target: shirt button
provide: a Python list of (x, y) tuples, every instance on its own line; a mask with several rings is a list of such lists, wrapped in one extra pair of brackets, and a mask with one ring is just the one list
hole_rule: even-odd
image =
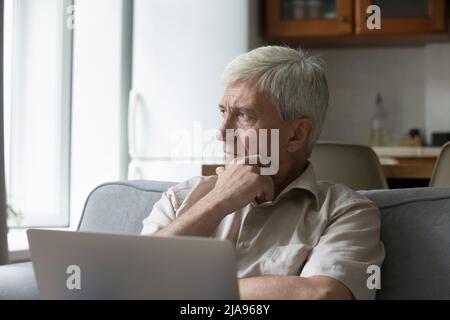
[(242, 244), (243, 248), (248, 249), (250, 246), (249, 242), (243, 242)]

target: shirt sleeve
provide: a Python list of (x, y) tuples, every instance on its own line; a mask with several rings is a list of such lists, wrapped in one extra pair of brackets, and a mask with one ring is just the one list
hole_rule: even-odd
[(368, 267), (374, 265), (381, 267), (385, 254), (383, 245), (380, 240), (380, 214), (378, 208), (368, 200), (362, 200), (349, 203), (343, 208), (341, 207), (331, 220), (322, 235), (318, 243), (312, 250), (299, 276), (305, 277), (320, 276), (328, 276), (341, 282), (350, 290), (355, 298), (367, 300), (375, 298), (376, 290), (368, 288), (367, 281), (372, 272), (368, 273)]
[(211, 190), (215, 183), (215, 177), (195, 177), (176, 185), (168, 189), (154, 205), (151, 212), (148, 217), (143, 220), (143, 228), (141, 232), (142, 235), (151, 235), (168, 225), (187, 209), (198, 201), (202, 197)]
[(142, 235), (151, 235), (163, 228), (175, 220), (176, 216), (176, 210), (174, 209), (173, 198), (174, 197), (173, 192), (170, 188), (169, 190), (163, 193), (161, 198), (155, 204), (151, 212), (148, 217), (143, 220), (143, 228), (141, 232)]

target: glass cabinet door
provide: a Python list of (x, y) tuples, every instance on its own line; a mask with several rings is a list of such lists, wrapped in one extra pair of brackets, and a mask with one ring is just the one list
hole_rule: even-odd
[(336, 0), (282, 0), (282, 15), (283, 20), (303, 20), (326, 19), (336, 19), (337, 15), (336, 8)]
[(373, 4), (379, 6), (381, 10), (382, 16), (387, 18), (410, 17), (429, 17), (429, 1), (427, 0), (374, 0)]
[(270, 38), (295, 38), (328, 36), (345, 35), (352, 34), (354, 25), (353, 6), (353, 0), (266, 0), (266, 35)]
[[(437, 33), (446, 31), (446, 16), (447, 0), (355, 0), (356, 7), (355, 12), (356, 34), (375, 35), (394, 35), (417, 34)], [(381, 29), (377, 30), (372, 30), (368, 29), (366, 24), (368, 16), (367, 9), (371, 5), (375, 5), (379, 6), (381, 13)]]

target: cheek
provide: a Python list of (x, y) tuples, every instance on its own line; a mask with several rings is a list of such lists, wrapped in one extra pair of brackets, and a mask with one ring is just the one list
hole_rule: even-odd
[(287, 152), (287, 150), (289, 143), (290, 138), (288, 133), (287, 130), (280, 130), (282, 129), (278, 130), (278, 136), (275, 136), (271, 137), (271, 143), (276, 144), (277, 147), (278, 145), (279, 154), (281, 154)]
[(252, 127), (244, 129), (241, 129), (243, 134), (239, 136), (240, 143), (242, 143), (245, 147), (245, 148), (249, 153), (249, 155), (252, 155), (258, 152), (259, 141), (258, 134), (259, 130), (255, 128)]

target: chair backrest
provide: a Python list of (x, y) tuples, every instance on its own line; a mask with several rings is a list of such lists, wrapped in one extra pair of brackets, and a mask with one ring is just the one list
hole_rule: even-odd
[(450, 187), (450, 141), (444, 145), (441, 151), (433, 171), (432, 177), (430, 181), (430, 187)]
[(345, 185), (356, 190), (388, 189), (388, 185), (377, 155), (369, 146), (348, 144), (335, 142), (318, 142), (313, 148), (312, 154), (310, 160), (314, 167), (317, 180), (322, 181), (329, 181)]

